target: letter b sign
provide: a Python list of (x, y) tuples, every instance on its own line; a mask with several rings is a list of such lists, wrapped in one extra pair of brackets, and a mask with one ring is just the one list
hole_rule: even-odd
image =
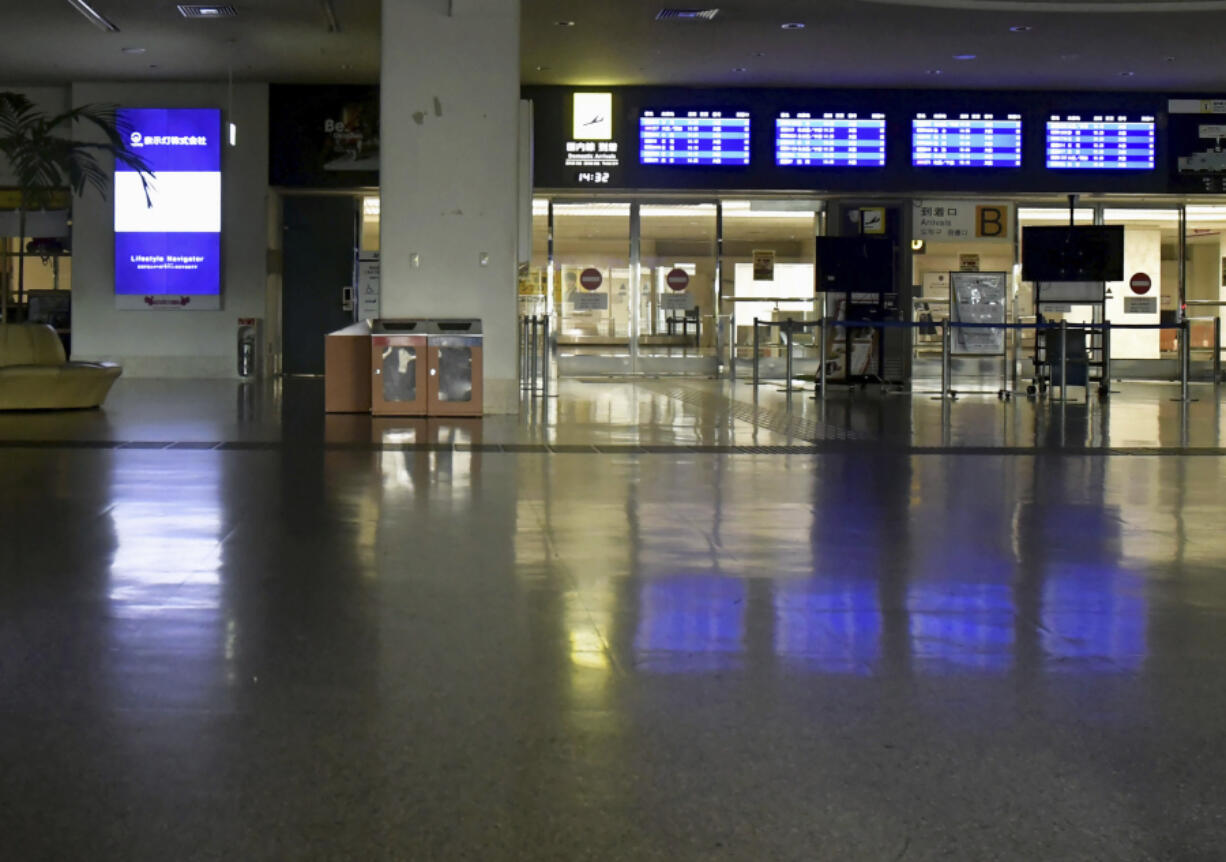
[(986, 239), (1006, 239), (1009, 235), (1008, 208), (1004, 205), (986, 205), (976, 207), (975, 237)]

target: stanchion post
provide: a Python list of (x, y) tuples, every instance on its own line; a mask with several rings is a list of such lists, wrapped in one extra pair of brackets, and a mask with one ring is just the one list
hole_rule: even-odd
[(1189, 389), (1190, 343), (1190, 320), (1185, 316), (1180, 323), (1180, 400), (1185, 402), (1189, 401)]
[(1103, 322), (1102, 349), (1102, 379), (1100, 388), (1104, 393), (1109, 392), (1111, 383), (1111, 324), (1109, 320)]
[[(1008, 396), (1009, 390), (1008, 384), (1009, 378), (1008, 370), (1009, 358), (1010, 355), (1007, 344), (1002, 344), (1002, 356), (1000, 396), (1003, 398)], [(1008, 329), (1002, 330), (1005, 339), (1007, 342), (1008, 334)]]
[(825, 400), (826, 394), (826, 323), (823, 316), (818, 322), (819, 330), (819, 389), (821, 398)]
[(793, 334), (792, 319), (789, 317), (786, 322), (785, 329), (785, 347), (787, 352), (786, 361), (786, 393), (790, 397), (792, 393), (793, 381), (793, 352), (792, 348)]
[(537, 317), (533, 315), (530, 320), (530, 391), (535, 394), (537, 390), (537, 367), (539, 347), (538, 336), (538, 330), (539, 322)]
[(949, 318), (944, 318), (941, 323), (942, 331), (941, 388), (941, 399), (947, 398), (950, 390), (950, 363), (951, 331)]
[(1065, 402), (1067, 398), (1067, 334), (1068, 330), (1067, 325), (1067, 320), (1062, 320), (1060, 326), (1060, 347), (1061, 351), (1060, 362), (1060, 398), (1061, 402)]
[(526, 391), (528, 386), (528, 315), (520, 315), (520, 391)]
[(753, 319), (753, 329), (752, 348), (753, 352), (752, 361), (752, 381), (755, 388), (759, 386), (759, 319), (755, 316)]
[(1213, 382), (1215, 387), (1219, 385), (1221, 381), (1221, 320), (1220, 316), (1215, 316), (1213, 323), (1213, 360), (1212, 364)]
[(541, 315), (542, 335), (542, 369), (541, 373), (542, 381), (542, 393), (543, 397), (548, 397), (549, 382), (550, 376), (550, 355), (551, 357), (549, 334), (550, 326), (549, 315)]

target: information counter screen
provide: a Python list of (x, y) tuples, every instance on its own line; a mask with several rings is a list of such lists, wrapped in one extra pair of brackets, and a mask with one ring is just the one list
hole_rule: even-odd
[(912, 165), (923, 167), (1014, 168), (1022, 166), (1022, 124), (1020, 114), (1011, 114), (998, 118), (992, 113), (965, 113), (956, 115), (916, 114), (912, 121)]
[(1142, 116), (1133, 120), (1121, 115), (1098, 115), (1084, 118), (1076, 115), (1050, 117), (1046, 127), (1046, 166), (1051, 169), (1153, 170), (1155, 166), (1155, 122), (1153, 116)]
[(877, 113), (861, 116), (856, 113), (832, 112), (818, 114), (802, 113), (781, 113), (775, 120), (775, 159), (778, 166), (884, 167), (886, 160), (885, 115)]
[(748, 166), (750, 162), (750, 116), (748, 112), (729, 112), (714, 110), (700, 110), (678, 111), (642, 111), (639, 118), (640, 144), (640, 164), (647, 165), (715, 166)]

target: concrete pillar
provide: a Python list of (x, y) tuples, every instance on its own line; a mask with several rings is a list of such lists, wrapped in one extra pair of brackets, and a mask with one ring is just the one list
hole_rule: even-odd
[(485, 412), (514, 412), (518, 404), (516, 318), (516, 289), (519, 139), (519, 0), (384, 0), (382, 10), (381, 117), (381, 225), (382, 313), (384, 317), (481, 317), (485, 333)]

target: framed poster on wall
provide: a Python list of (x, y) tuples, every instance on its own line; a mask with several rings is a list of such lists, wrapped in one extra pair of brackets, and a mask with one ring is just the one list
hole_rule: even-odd
[(221, 110), (209, 108), (168, 109), (124, 108), (117, 113), (121, 128), (125, 128), (131, 150), (143, 158), (154, 174), (148, 181), (148, 198), (140, 174), (123, 164), (117, 164), (114, 179), (114, 286), (117, 309), (217, 310), (221, 303)]

